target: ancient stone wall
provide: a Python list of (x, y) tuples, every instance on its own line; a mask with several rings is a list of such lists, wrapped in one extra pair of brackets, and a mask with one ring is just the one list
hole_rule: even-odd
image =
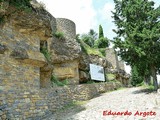
[(64, 18), (56, 18), (57, 26), (57, 31), (62, 32), (63, 32), (67, 40), (68, 39), (75, 39), (76, 35), (76, 27), (74, 22), (68, 19)]
[(57, 27), (57, 31), (60, 32), (64, 34), (65, 39), (59, 39), (54, 36), (48, 42), (49, 48), (51, 55), (51, 61), (54, 66), (53, 73), (58, 79), (63, 80), (67, 79), (70, 82), (67, 84), (78, 84), (79, 82), (78, 62), (77, 58), (79, 57), (80, 49), (81, 51), (80, 46), (76, 41), (75, 39), (76, 35), (76, 28), (75, 23), (70, 20), (63, 18), (57, 18), (56, 21)]
[(68, 80), (68, 84), (79, 84), (79, 75), (78, 64), (78, 60), (73, 60), (75, 61), (70, 61), (59, 64), (54, 64), (53, 75), (54, 75), (60, 79), (58, 80)]
[(119, 69), (124, 70), (125, 70), (124, 61), (120, 60), (122, 61), (119, 61)]
[(112, 69), (119, 69), (118, 60), (117, 54), (116, 53), (114, 49), (112, 48), (106, 48), (106, 58), (112, 65)]
[(112, 48), (106, 48), (106, 58), (112, 65), (112, 67), (110, 68), (119, 70), (122, 69), (120, 70), (125, 70), (124, 65), (124, 61), (120, 60), (122, 61), (119, 61), (118, 58), (116, 51)]
[(48, 115), (53, 113), (59, 109), (62, 108), (68, 104), (69, 104), (76, 100), (80, 101), (87, 100), (88, 100), (102, 93), (119, 88), (122, 85), (119, 83), (102, 83), (98, 84), (89, 84), (70, 86), (60, 87), (49, 89), (32, 89), (22, 90), (24, 89), (19, 90), (1, 91), (0, 92), (1, 93), (0, 100), (0, 119), (10, 119), (8, 120), (23, 119), (27, 120), (34, 119), (41, 119)]
[[(36, 37), (23, 34), (23, 35), (18, 31), (12, 29), (12, 24), (6, 24), (6, 26), (2, 29), (0, 31), (0, 43), (2, 46), (6, 46), (6, 49), (3, 54), (0, 54), (0, 78), (1, 86), (5, 87), (5, 90), (20, 89), (26, 89), (39, 88), (40, 84), (39, 79), (40, 74), (39, 69), (41, 67), (45, 64), (45, 59), (43, 55), (39, 51), (40, 46), (39, 41)], [(35, 56), (36, 53), (36, 58)]]

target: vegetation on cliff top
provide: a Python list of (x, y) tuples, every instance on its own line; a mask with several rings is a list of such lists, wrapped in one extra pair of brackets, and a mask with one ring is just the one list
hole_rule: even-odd
[[(6, 1), (4, 0), (0, 0), (0, 11), (3, 10), (1, 11), (7, 11), (8, 7), (12, 6), (13, 7), (17, 9), (15, 10), (11, 11), (10, 10), (8, 15), (7, 13), (7, 16), (3, 14), (0, 14), (0, 24), (5, 22), (5, 18), (11, 14), (12, 14), (20, 10), (20, 11), (31, 12), (32, 10), (32, 5), (30, 3), (31, 0), (10, 0)], [(7, 12), (3, 12), (5, 13)]]
[(99, 36), (97, 36), (98, 34), (92, 29), (86, 34), (79, 35), (79, 34), (76, 36), (76, 40), (80, 43), (82, 49), (85, 53), (93, 55), (97, 55), (101, 57), (105, 57), (106, 55), (106, 51), (105, 53), (106, 47), (110, 46), (109, 45), (109, 39), (104, 37), (103, 33), (103, 29), (101, 25), (99, 25)]
[(79, 41), (81, 47), (84, 52), (90, 55), (97, 55), (101, 57), (105, 57), (104, 56), (98, 49), (93, 48), (88, 45), (82, 40)]
[[(17, 8), (18, 9), (24, 10), (30, 8), (32, 8), (32, 5), (30, 3), (31, 0), (10, 0), (6, 1), (4, 0), (0, 0), (0, 3), (4, 2), (8, 2), (9, 4), (9, 6), (13, 6)], [(0, 4), (0, 8), (3, 9), (4, 9), (3, 6), (3, 4)]]

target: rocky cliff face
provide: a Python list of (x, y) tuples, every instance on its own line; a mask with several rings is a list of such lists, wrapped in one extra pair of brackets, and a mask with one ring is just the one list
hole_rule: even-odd
[[(55, 18), (49, 13), (44, 9), (42, 8), (40, 4), (35, 1), (31, 1), (32, 7), (32, 11), (28, 12), (19, 10), (13, 6), (9, 6), (9, 0), (1, 3), (4, 9), (1, 9), (0, 12), (1, 17), (4, 17), (4, 21), (1, 25), (0, 36), (1, 36), (0, 43), (1, 44), (0, 49), (1, 53), (8, 55), (8, 58), (13, 58), (19, 61), (19, 62), (33, 66), (37, 65), (40, 69), (39, 73), (41, 82), (40, 87), (47, 87), (51, 85), (50, 80), (52, 75), (56, 75), (60, 79), (70, 79), (69, 84), (75, 84), (79, 83), (78, 62), (79, 54), (81, 50), (79, 44), (75, 41), (76, 31), (75, 23), (70, 20), (62, 18)], [(60, 39), (53, 35), (57, 32), (62, 32), (64, 35), (64, 39)], [(50, 60), (47, 60), (41, 52), (42, 48), (44, 48), (49, 56)]]
[(56, 19), (57, 27), (57, 32), (62, 32), (64, 35), (64, 39), (59, 39), (53, 36), (52, 39), (50, 46), (49, 46), (51, 51), (52, 57), (52, 62), (55, 63), (60, 63), (64, 61), (71, 61), (75, 59), (79, 58), (79, 55), (81, 51), (80, 45), (76, 42), (75, 37), (76, 39), (76, 28), (75, 23), (70, 20), (63, 18), (58, 18)]
[[(53, 75), (57, 76), (58, 79), (63, 80), (67, 79), (69, 83), (67, 84), (79, 84), (80, 80), (84, 81), (89, 79), (89, 63), (93, 63), (102, 66), (109, 69), (111, 64), (104, 58), (93, 55), (87, 55), (81, 51), (80, 45), (76, 42), (75, 38), (76, 34), (75, 28), (75, 24), (70, 20), (62, 18), (55, 18), (38, 4), (35, 0), (31, 1), (31, 7), (32, 11), (28, 12), (21, 9), (18, 9), (14, 6), (9, 4), (11, 0), (6, 0), (0, 3), (0, 46), (0, 119), (6, 119), (6, 114), (8, 119), (12, 118), (19, 119), (28, 119), (32, 117), (36, 119), (50, 112), (53, 106), (54, 110), (56, 105), (57, 106), (66, 104), (71, 98), (70, 92), (61, 91), (50, 89), (51, 85), (51, 76)], [(55, 32), (62, 32), (64, 35), (64, 39), (61, 39), (55, 36)], [(63, 90), (68, 90), (68, 87)], [(103, 88), (107, 89), (111, 87)]]

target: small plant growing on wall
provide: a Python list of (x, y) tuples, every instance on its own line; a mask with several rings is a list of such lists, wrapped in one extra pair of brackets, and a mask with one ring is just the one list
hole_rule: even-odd
[(64, 34), (63, 32), (59, 32), (57, 31), (53, 34), (56, 38), (61, 39), (65, 39)]
[(53, 85), (54, 87), (54, 85), (59, 86), (64, 86), (68, 84), (68, 80), (66, 79), (62, 81), (61, 81), (56, 77), (58, 76), (52, 75), (51, 77), (51, 81)]
[(42, 48), (40, 51), (45, 57), (47, 60), (47, 61), (51, 61), (51, 56), (47, 49), (46, 48)]

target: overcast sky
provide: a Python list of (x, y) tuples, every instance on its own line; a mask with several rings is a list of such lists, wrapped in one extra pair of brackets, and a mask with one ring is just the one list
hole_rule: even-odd
[[(86, 33), (91, 29), (93, 29), (98, 32), (98, 28), (99, 24), (101, 24), (104, 30), (105, 37), (107, 37), (110, 39), (112, 39), (115, 35), (112, 31), (112, 30), (114, 27), (113, 19), (111, 18), (112, 14), (111, 11), (115, 10), (114, 9), (114, 4), (113, 0), (37, 0), (43, 2), (46, 6), (46, 8), (54, 17), (59, 18), (67, 18), (75, 22), (76, 23), (76, 27), (77, 33), (83, 34), (81, 33)], [(159, 3), (160, 5), (160, 0), (155, 0), (154, 1), (156, 4), (157, 7)]]

